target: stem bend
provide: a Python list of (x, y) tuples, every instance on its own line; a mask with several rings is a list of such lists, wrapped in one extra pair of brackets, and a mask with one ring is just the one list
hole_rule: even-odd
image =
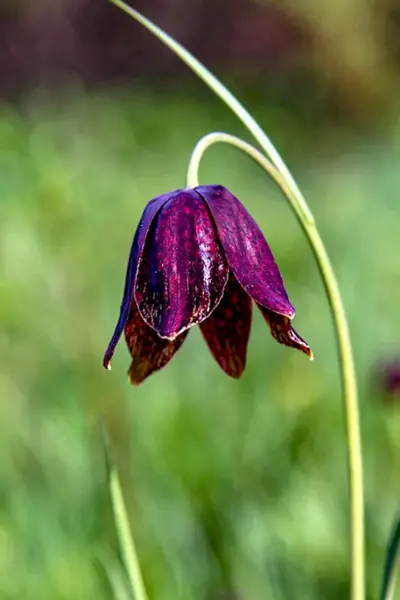
[(356, 379), (351, 343), (347, 321), (337, 281), (328, 255), (317, 228), (311, 212), (304, 199), (300, 203), (298, 195), (281, 171), (262, 153), (250, 144), (235, 136), (220, 132), (213, 132), (200, 139), (192, 152), (187, 173), (187, 185), (192, 188), (198, 186), (198, 173), (201, 160), (206, 150), (216, 143), (225, 143), (238, 149), (252, 158), (278, 185), (286, 197), (298, 220), (307, 238), (318, 265), (331, 309), (335, 328), (339, 357), (345, 409), (348, 456), (350, 514), (351, 594), (351, 600), (365, 600), (364, 533), (364, 510), (362, 454)]

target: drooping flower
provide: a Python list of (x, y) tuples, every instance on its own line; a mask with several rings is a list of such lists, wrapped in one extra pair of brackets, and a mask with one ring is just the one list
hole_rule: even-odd
[(129, 376), (132, 383), (137, 384), (167, 364), (183, 343), (191, 327), (198, 324), (212, 354), (222, 369), (230, 376), (238, 378), (244, 370), (252, 315), (252, 300), (256, 303), (269, 326), (273, 337), (282, 344), (296, 348), (312, 358), (311, 347), (296, 333), (291, 324), (295, 311), (288, 298), (281, 275), (270, 249), (256, 222), (236, 197), (221, 185), (208, 185), (164, 194), (150, 201), (144, 211), (132, 243), (119, 319), (104, 357), (103, 366), (110, 368), (111, 357), (123, 331), (132, 359)]

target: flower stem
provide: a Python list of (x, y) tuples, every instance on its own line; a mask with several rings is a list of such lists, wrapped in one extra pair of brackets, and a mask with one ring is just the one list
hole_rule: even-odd
[(238, 149), (252, 158), (278, 185), (288, 200), (308, 240), (317, 262), (324, 284), (333, 316), (338, 346), (345, 408), (348, 450), (348, 467), (349, 471), (351, 514), (350, 523), (351, 529), (350, 540), (352, 578), (351, 593), (351, 600), (365, 600), (364, 581), (364, 513), (362, 456), (356, 381), (354, 364), (348, 327), (337, 281), (326, 250), (313, 219), (305, 218), (304, 211), (286, 178), (267, 157), (250, 144), (234, 136), (220, 132), (214, 132), (202, 137), (193, 150), (187, 171), (187, 185), (192, 188), (198, 186), (198, 171), (202, 157), (209, 147), (217, 143), (225, 143)]
[[(254, 118), (229, 90), (199, 61), (178, 42), (140, 13), (130, 7), (122, 0), (109, 0), (145, 27), (166, 46), (178, 56), (226, 105), (235, 114), (257, 141), (265, 155), (236, 138), (228, 136), (231, 144), (246, 152), (273, 177), (287, 197), (308, 239), (317, 261), (327, 294), (332, 313), (337, 338), (345, 408), (348, 458), (350, 503), (351, 507), (350, 514), (351, 591), (350, 596), (351, 600), (365, 600), (364, 514), (362, 458), (356, 380), (349, 331), (338, 284), (328, 256), (315, 224), (313, 216), (300, 190), (285, 163), (269, 138)], [(206, 148), (217, 140), (205, 137), (199, 144), (192, 157), (189, 175), (191, 185), (197, 180), (197, 171), (200, 159)], [(227, 134), (210, 134), (216, 136), (224, 136)], [(218, 141), (228, 141), (224, 138)]]
[(107, 471), (107, 476), (114, 518), (121, 556), (133, 600), (149, 600), (146, 591), (140, 567), (134, 540), (131, 530), (127, 510), (117, 469), (112, 459), (110, 449), (107, 431), (104, 422), (100, 421)]

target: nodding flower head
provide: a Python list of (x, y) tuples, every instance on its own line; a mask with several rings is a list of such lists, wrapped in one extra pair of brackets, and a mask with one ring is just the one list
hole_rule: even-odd
[(281, 275), (270, 249), (261, 231), (252, 217), (236, 197), (221, 185), (208, 185), (167, 193), (151, 200), (145, 209), (134, 237), (129, 258), (120, 315), (113, 335), (105, 354), (103, 364), (108, 369), (117, 343), (123, 331), (132, 359), (129, 375), (132, 384), (138, 384), (152, 373), (164, 367), (182, 345), (191, 327), (198, 324), (212, 354), (222, 369), (230, 376), (238, 378), (244, 370), (252, 315), (252, 300), (257, 305), (270, 328), (272, 335), (279, 343), (296, 348), (312, 358), (311, 348), (296, 332), (291, 325), (295, 310), (288, 298)]

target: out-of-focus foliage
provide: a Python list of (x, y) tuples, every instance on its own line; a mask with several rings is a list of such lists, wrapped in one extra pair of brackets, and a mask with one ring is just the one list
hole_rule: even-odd
[(321, 87), (330, 90), (338, 107), (354, 120), (362, 121), (392, 108), (397, 108), (397, 98), (399, 87), (399, 74), (398, 55), (400, 34), (397, 2), (392, 0), (384, 0), (380, 3), (373, 0), (336, 0), (332, 2), (324, 2), (316, 0), (257, 0), (266, 6), (275, 5), (306, 31), (308, 35), (309, 42), (306, 62), (312, 66)]
[[(339, 114), (357, 122), (367, 122), (395, 108), (399, 90), (400, 38), (400, 8), (397, 0), (239, 0), (206, 0), (186, 2), (179, 0), (137, 0), (131, 4), (172, 34), (212, 68), (223, 67), (248, 78), (255, 77), (261, 82), (270, 81), (271, 73), (315, 83), (322, 105), (329, 104)], [(14, 93), (27, 85), (36, 85), (51, 82), (75, 82), (81, 78), (93, 84), (141, 77), (146, 79), (159, 75), (168, 76), (187, 73), (174, 56), (106, 0), (58, 0), (51, 2), (47, 0), (3, 0), (0, 7), (0, 38), (3, 44), (0, 59), (0, 88)]]
[[(9, 600), (106, 600), (112, 596), (101, 564), (116, 566), (116, 544), (105, 479), (98, 420), (101, 414), (108, 424), (125, 491), (146, 581), (151, 599), (214, 599), (233, 591), (245, 600), (346, 598), (348, 581), (347, 526), (348, 510), (343, 419), (333, 333), (322, 285), (308, 247), (279, 193), (253, 165), (230, 149), (212, 149), (201, 171), (202, 182), (225, 184), (243, 201), (261, 225), (276, 255), (297, 313), (296, 326), (311, 343), (316, 356), (314, 363), (274, 342), (260, 316), (256, 314), (250, 344), (247, 370), (240, 382), (227, 379), (212, 359), (196, 329), (170, 365), (139, 388), (132, 388), (125, 377), (130, 357), (121, 343), (110, 374), (101, 368), (102, 354), (117, 318), (130, 242), (143, 206), (151, 197), (184, 184), (188, 154), (199, 136), (213, 128), (242, 132), (218, 104), (181, 89), (175, 93), (76, 94), (57, 102), (26, 102), (17, 109), (3, 104), (0, 114), (1, 217), (0, 222), (1, 317), (0, 436), (0, 597)], [(398, 249), (400, 169), (399, 130), (394, 125), (389, 134), (348, 136), (300, 127), (293, 113), (253, 100), (254, 110), (287, 159), (313, 209), (337, 271), (349, 317), (360, 384), (364, 457), (366, 469), (369, 599), (377, 596), (386, 540), (399, 499), (400, 419), (397, 405), (383, 404), (373, 376), (376, 365), (399, 348), (400, 261)]]
[[(142, 77), (149, 78), (161, 74), (170, 76), (187, 72), (176, 59), (139, 26), (134, 24), (106, 0), (57, 0), (53, 2), (38, 0), (33, 4), (28, 0), (3, 0), (0, 9), (0, 38), (2, 42), (2, 52), (0, 56), (0, 86), (10, 90), (19, 89), (23, 86), (46, 82), (75, 81), (80, 78), (92, 83)], [(221, 65), (232, 70), (267, 77), (270, 70), (280, 70), (297, 59), (306, 42), (301, 27), (293, 23), (287, 15), (273, 6), (265, 6), (246, 0), (233, 0), (228, 3), (209, 0), (186, 2), (179, 0), (138, 0), (133, 3), (136, 9), (141, 10), (174, 35), (211, 66)]]

